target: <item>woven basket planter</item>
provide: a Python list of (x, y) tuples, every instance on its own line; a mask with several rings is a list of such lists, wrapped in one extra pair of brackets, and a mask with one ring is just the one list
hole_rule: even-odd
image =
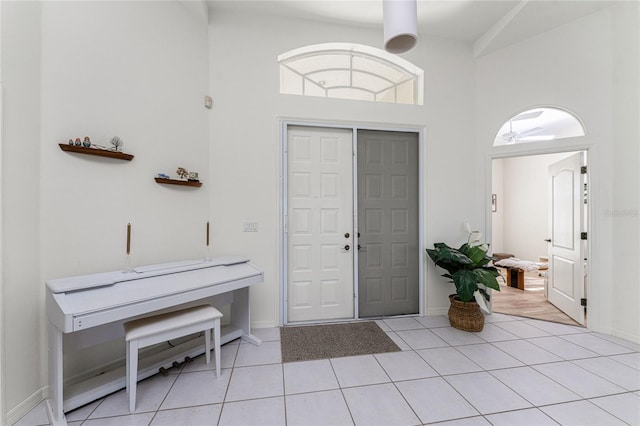
[(475, 301), (467, 302), (463, 302), (458, 299), (457, 295), (449, 295), (450, 305), (448, 313), (451, 326), (460, 330), (476, 332), (482, 330), (484, 325), (484, 316), (481, 311), (479, 306)]

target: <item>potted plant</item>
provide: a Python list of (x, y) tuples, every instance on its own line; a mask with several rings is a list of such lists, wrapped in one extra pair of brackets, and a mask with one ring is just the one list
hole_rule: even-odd
[(451, 304), (448, 315), (452, 326), (456, 328), (468, 331), (481, 331), (484, 325), (484, 316), (481, 311), (481, 307), (488, 312), (485, 301), (490, 301), (490, 296), (485, 289), (489, 288), (500, 291), (500, 287), (497, 280), (501, 275), (491, 262), (493, 258), (487, 255), (489, 244), (479, 242), (479, 231), (469, 232), (469, 238), (459, 249), (453, 248), (444, 243), (435, 243), (433, 249), (427, 249), (428, 254), (435, 264), (448, 271), (441, 276), (448, 278), (455, 284), (456, 293), (449, 296)]

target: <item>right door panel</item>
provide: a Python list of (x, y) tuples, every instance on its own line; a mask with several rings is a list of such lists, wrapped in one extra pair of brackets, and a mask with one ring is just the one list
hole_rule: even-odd
[(418, 135), (414, 133), (371, 131), (358, 131), (358, 175), (358, 269), (359, 317), (387, 316), (419, 313), (419, 308), (418, 181)]

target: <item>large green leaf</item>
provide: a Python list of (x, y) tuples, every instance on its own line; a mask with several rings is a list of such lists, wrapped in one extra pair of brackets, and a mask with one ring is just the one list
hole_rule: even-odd
[(481, 265), (483, 260), (484, 260), (486, 254), (486, 250), (481, 246), (473, 246), (468, 249), (467, 255), (472, 261), (474, 265)]
[(485, 256), (482, 260), (475, 265), (478, 267), (486, 267), (487, 264), (492, 261), (492, 258)]
[(444, 243), (440, 242), (434, 244), (435, 249), (427, 249), (427, 251), (434, 262), (445, 260), (459, 261), (463, 263), (468, 263), (470, 260), (462, 253), (455, 249), (450, 247)]
[(478, 289), (477, 285), (478, 277), (475, 271), (462, 269), (452, 274), (452, 278), (456, 286), (456, 290), (459, 297), (463, 302), (468, 302), (474, 300), (473, 293)]
[(453, 263), (457, 262), (465, 265), (469, 265), (473, 263), (471, 259), (465, 255), (457, 251), (453, 250), (446, 251), (441, 251), (441, 261), (449, 262)]
[(465, 243), (459, 247), (458, 250), (460, 252), (466, 255), (468, 252), (469, 247), (470, 247), (468, 243)]
[(490, 270), (481, 268), (475, 270), (476, 274), (477, 274), (478, 282), (484, 285), (489, 288), (491, 288), (495, 290), (500, 291), (500, 287), (495, 275)]
[(474, 294), (478, 289), (478, 285), (497, 290), (501, 290), (496, 279), (501, 276), (498, 270), (494, 267), (488, 265), (492, 258), (486, 255), (489, 247), (487, 244), (477, 245), (470, 245), (466, 242), (457, 249), (451, 247), (444, 243), (434, 243), (434, 249), (426, 249), (429, 256), (437, 266), (443, 268), (448, 272), (441, 276), (452, 280), (456, 286), (456, 292), (461, 301), (468, 302), (474, 300)]
[(472, 265), (472, 261), (466, 256), (455, 249), (452, 248), (443, 243), (434, 244), (435, 249), (427, 249), (427, 253), (436, 265), (446, 270), (451, 274), (460, 269)]

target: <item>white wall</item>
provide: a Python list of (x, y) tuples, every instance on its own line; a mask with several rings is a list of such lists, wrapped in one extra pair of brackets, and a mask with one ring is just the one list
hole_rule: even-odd
[(548, 183), (548, 166), (567, 157), (573, 153), (554, 154), (498, 159), (493, 161), (502, 163), (502, 183), (503, 193), (498, 207), (502, 217), (502, 224), (498, 226), (502, 233), (503, 251), (510, 253), (521, 259), (537, 262), (539, 257), (547, 255), (548, 245), (544, 240), (550, 237), (548, 226), (548, 210), (549, 206)]
[[(3, 127), (3, 136), (1, 149), (2, 219), (0, 234), (2, 241), (2, 273), (0, 284), (2, 288), (2, 320), (4, 341), (2, 359), (3, 374), (2, 393), (4, 410), (9, 411), (28, 398), (38, 399), (42, 397), (41, 390), (45, 373), (42, 369), (42, 360), (46, 355), (46, 346), (43, 341), (42, 319), (44, 312), (44, 299), (39, 268), (39, 193), (40, 111), (39, 106), (40, 88), (40, 3), (2, 2), (2, 43)], [(7, 412), (3, 411), (0, 423), (4, 424)]]
[[(213, 190), (211, 199), (215, 249), (218, 253), (240, 253), (248, 256), (265, 271), (265, 284), (251, 289), (252, 321), (257, 326), (274, 326), (279, 324), (280, 285), (278, 252), (279, 248), (280, 146), (278, 118), (291, 118), (333, 122), (378, 125), (426, 127), (426, 167), (427, 217), (426, 242), (429, 247), (434, 241), (460, 242), (466, 238), (462, 230), (462, 221), (479, 222), (469, 184), (473, 181), (473, 148), (468, 145), (473, 138), (473, 62), (470, 46), (444, 40), (421, 38), (416, 48), (404, 57), (425, 70), (425, 106), (414, 106), (280, 95), (277, 56), (292, 49), (311, 44), (330, 42), (352, 42), (381, 47), (382, 31), (266, 16), (252, 16), (249, 1), (242, 15), (227, 12), (211, 14), (209, 30), (211, 75), (211, 88), (214, 104), (211, 126), (211, 167), (213, 178)], [(427, 311), (447, 310), (448, 304), (446, 296), (451, 291), (429, 263), (427, 278)], [(257, 233), (242, 233), (242, 221), (259, 222)]]
[[(6, 408), (11, 419), (18, 415), (28, 397), (46, 385), (47, 351), (44, 300), (44, 281), (53, 278), (124, 268), (126, 225), (132, 223), (132, 265), (201, 257), (205, 256), (205, 224), (209, 219), (209, 192), (212, 182), (209, 167), (209, 111), (203, 107), (203, 97), (208, 94), (207, 24), (178, 2), (2, 2), (3, 78), (5, 82), (5, 131), (2, 154), (4, 274), (3, 278), (5, 325)], [(124, 151), (136, 155), (130, 162), (64, 153), (57, 144), (87, 134), (95, 142), (106, 146), (115, 134), (124, 140)], [(124, 356), (122, 343), (67, 355), (65, 376)], [(159, 172), (173, 174), (178, 166), (198, 171), (204, 187), (197, 189), (157, 185), (152, 178)]]
[[(42, 117), (42, 248), (45, 279), (102, 270), (120, 269), (124, 266), (126, 224), (132, 223), (132, 264), (139, 265), (204, 255), (205, 224), (208, 219), (208, 190), (210, 185), (208, 130), (209, 111), (203, 107), (203, 99), (208, 91), (206, 26), (178, 2), (43, 2)], [(124, 142), (124, 151), (136, 155), (130, 163), (62, 153), (57, 143), (89, 134), (94, 142), (108, 146), (111, 137), (117, 134)], [(174, 176), (178, 165), (197, 172), (204, 184), (200, 190), (157, 185), (152, 178), (160, 171)]]
[(640, 276), (638, 268), (640, 256), (640, 238), (633, 238), (634, 234), (640, 236), (640, 194), (634, 190), (640, 180), (640, 84), (640, 3), (633, 2), (617, 9), (613, 15), (613, 59), (615, 65), (613, 71), (613, 162), (612, 166), (613, 176), (611, 212), (605, 210), (605, 218), (613, 224), (613, 242), (612, 255), (613, 259), (612, 278), (613, 286), (611, 294), (612, 332), (630, 339), (640, 340)]
[[(640, 342), (640, 315), (637, 310), (639, 280), (637, 272), (638, 242), (623, 235), (623, 228), (637, 236), (638, 214), (623, 218), (608, 216), (607, 212), (638, 211), (637, 192), (630, 194), (630, 182), (637, 182), (638, 100), (640, 85), (638, 81), (638, 5), (634, 2), (625, 2), (538, 36), (477, 59), (477, 97), (476, 102), (477, 142), (481, 154), (479, 161), (485, 164), (480, 175), (486, 176), (490, 164), (485, 155), (509, 156), (518, 154), (538, 153), (561, 145), (564, 149), (589, 147), (592, 170), (590, 174), (591, 202), (591, 291), (589, 297), (589, 327)], [(521, 146), (492, 148), (491, 144), (498, 128), (511, 116), (538, 104), (562, 106), (576, 113), (586, 124), (587, 136), (577, 139), (536, 144), (537, 148)], [(612, 273), (622, 279), (611, 278)], [(486, 186), (478, 191), (488, 191)], [(627, 261), (627, 256), (635, 260)]]

